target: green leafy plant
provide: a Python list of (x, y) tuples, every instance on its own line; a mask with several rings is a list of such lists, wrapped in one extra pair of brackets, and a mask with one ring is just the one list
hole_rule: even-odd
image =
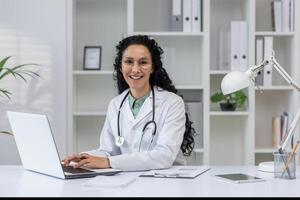
[[(0, 61), (0, 81), (6, 77), (13, 76), (17, 79), (19, 78), (26, 82), (27, 82), (27, 79), (26, 79), (28, 76), (33, 78), (38, 77), (40, 77), (41, 76), (37, 73), (33, 71), (26, 69), (27, 66), (39, 66), (36, 64), (32, 63), (22, 64), (15, 66), (8, 68), (10, 67), (6, 67), (7, 62), (11, 57), (12, 56), (8, 56), (1, 60)], [(11, 99), (12, 93), (9, 91), (5, 89), (0, 87), (0, 97), (4, 97), (10, 100), (11, 102)], [(0, 131), (0, 133), (11, 135), (13, 135), (13, 134), (7, 131)], [(0, 86), (1, 86), (1, 82), (0, 82)]]
[(233, 93), (226, 95), (225, 95), (220, 91), (217, 92), (211, 95), (210, 100), (211, 98), (211, 102), (216, 103), (220, 102), (223, 103), (232, 104), (236, 104), (237, 107), (243, 107), (244, 104), (247, 98), (247, 97), (244, 91), (242, 90), (240, 90)]
[[(32, 63), (22, 64), (15, 66), (9, 68), (5, 66), (7, 62), (11, 57), (12, 56), (9, 56), (1, 60), (0, 61), (0, 81), (6, 77), (10, 76), (14, 76), (16, 79), (19, 78), (27, 82), (27, 81), (26, 77), (28, 76), (33, 78), (37, 77), (41, 77), (36, 72), (26, 69), (26, 66), (39, 66), (36, 64)], [(8, 98), (10, 101), (12, 93), (7, 90), (0, 87), (0, 96)]]

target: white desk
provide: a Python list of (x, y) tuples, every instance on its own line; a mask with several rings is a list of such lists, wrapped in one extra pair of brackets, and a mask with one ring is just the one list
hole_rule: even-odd
[[(0, 166), (0, 197), (25, 196), (30, 196), (34, 197), (39, 196), (47, 197), (52, 196), (63, 196), (72, 197), (93, 196), (126, 197), (130, 196), (137, 197), (147, 197), (151, 196), (158, 197), (172, 197), (221, 196), (225, 197), (232, 196), (273, 196), (277, 197), (286, 196), (300, 196), (300, 168), (296, 168), (298, 173), (296, 180), (273, 179), (273, 174), (257, 171), (255, 166), (212, 166), (210, 170), (194, 179), (153, 178), (143, 178), (139, 177), (132, 183), (123, 188), (122, 187), (110, 188), (91, 188), (83, 187), (82, 184), (90, 179), (63, 180), (47, 176), (24, 170), (21, 166)], [(214, 177), (213, 174), (226, 173), (232, 173), (237, 172), (246, 173), (250, 175), (255, 175), (267, 179), (265, 182), (235, 184), (222, 181)], [(138, 176), (141, 172), (126, 173), (126, 176)]]

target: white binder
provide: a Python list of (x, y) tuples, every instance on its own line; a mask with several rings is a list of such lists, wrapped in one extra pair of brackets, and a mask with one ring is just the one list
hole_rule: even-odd
[(192, 32), (201, 32), (201, 25), (202, 21), (201, 16), (202, 18), (201, 13), (201, 1), (203, 0), (192, 0), (192, 7), (191, 5), (192, 9)]
[(248, 49), (247, 51), (248, 43), (248, 39), (247, 32), (248, 34), (247, 27), (247, 22), (245, 21), (240, 21), (239, 24), (239, 44), (239, 59), (240, 63), (239, 70), (242, 71), (246, 71), (248, 68)]
[[(256, 38), (256, 52), (255, 50), (256, 56), (255, 54), (256, 58), (256, 62), (255, 64), (257, 65), (261, 63), (262, 61), (263, 63), (264, 54), (263, 56), (264, 52), (264, 48), (263, 46), (264, 40), (261, 36), (260, 38)], [(259, 85), (262, 86), (264, 82), (263, 81), (263, 77), (264, 73), (263, 75), (264, 70), (262, 69), (258, 74), (255, 80), (255, 85)]]
[(239, 41), (240, 43), (240, 34), (239, 21), (231, 21), (231, 27), (230, 31), (231, 37), (231, 54), (230, 52), (231, 57), (230, 62), (231, 60), (231, 70), (234, 71), (240, 71), (240, 51), (239, 53), (240, 46)]
[[(272, 54), (273, 46), (273, 37), (271, 36), (265, 36), (264, 39), (264, 57), (265, 59), (269, 59), (271, 54)], [(264, 67), (264, 86), (267, 87), (272, 86), (272, 65), (269, 64)]]
[(279, 32), (283, 31), (282, 30), (282, 4), (281, 0), (275, 0), (272, 2), (273, 6), (273, 17), (272, 15), (274, 22), (273, 27), (274, 25), (274, 31)]
[(182, 0), (172, 0), (172, 31), (177, 31), (181, 32), (183, 30), (182, 11)]
[(183, 32), (191, 32), (192, 30), (192, 24), (191, 19), (192, 15), (191, 11), (192, 13), (192, 0), (183, 0)]
[(290, 31), (289, 24), (289, 20), (290, 22), (289, 18), (290, 12), (289, 8), (290, 2), (289, 0), (282, 0), (282, 31), (284, 32), (288, 32)]

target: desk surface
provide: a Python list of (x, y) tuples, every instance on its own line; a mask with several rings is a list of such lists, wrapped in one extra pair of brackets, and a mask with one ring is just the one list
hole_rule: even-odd
[[(69, 180), (63, 180), (43, 175), (33, 172), (25, 170), (20, 166), (0, 166), (0, 197), (22, 196), (26, 197), (30, 196), (35, 197), (37, 196), (52, 197), (64, 196), (69, 197), (86, 197), (93, 196), (126, 197), (130, 196), (135, 197), (175, 197), (220, 196), (224, 197), (233, 196), (242, 196), (246, 197), (251, 196), (273, 196), (277, 197), (288, 196), (300, 196), (300, 168), (297, 168), (298, 174), (295, 180), (274, 179), (272, 173), (261, 172), (254, 166), (211, 166), (211, 170), (193, 179), (155, 178), (147, 178), (137, 177), (142, 172), (123, 172), (123, 174), (130, 177), (135, 176), (136, 180), (125, 187), (103, 188), (88, 188), (83, 186), (83, 183), (91, 179), (90, 178)], [(257, 176), (267, 179), (263, 182), (236, 184), (222, 181), (214, 177), (215, 174), (226, 173), (236, 173), (238, 172)]]

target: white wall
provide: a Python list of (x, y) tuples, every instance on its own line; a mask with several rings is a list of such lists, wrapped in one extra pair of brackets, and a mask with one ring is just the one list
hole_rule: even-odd
[[(49, 118), (60, 155), (64, 157), (66, 153), (67, 129), (67, 111), (66, 100), (67, 96), (66, 85), (66, 65), (66, 0), (0, 0), (0, 59), (12, 55), (11, 64), (35, 63), (40, 64), (40, 68), (35, 68), (42, 78), (40, 79), (31, 79), (26, 83), (12, 79), (6, 79), (0, 80), (0, 88), (9, 89), (13, 94), (11, 102), (0, 96), (0, 131), (5, 130), (10, 131), (10, 127), (5, 112), (9, 109), (47, 114)], [(13, 137), (0, 134), (0, 164), (21, 164), (18, 152)]]

